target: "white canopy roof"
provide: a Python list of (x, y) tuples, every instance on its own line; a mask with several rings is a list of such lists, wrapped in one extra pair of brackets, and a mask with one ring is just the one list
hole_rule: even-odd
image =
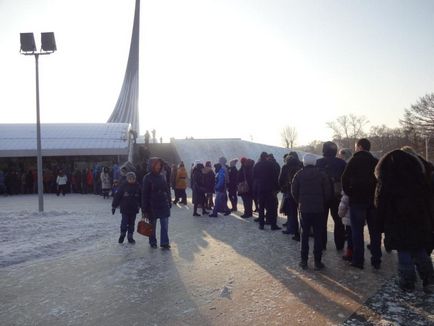
[[(51, 124), (41, 124), (42, 152), (42, 156), (61, 156), (116, 155), (128, 155), (129, 141), (128, 133), (131, 126), (127, 123), (53, 123)], [(29, 157), (36, 156), (36, 124), (0, 124), (0, 157)]]

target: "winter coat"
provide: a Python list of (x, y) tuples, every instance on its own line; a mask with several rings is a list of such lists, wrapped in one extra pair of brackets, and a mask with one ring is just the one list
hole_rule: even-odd
[(204, 180), (204, 175), (202, 171), (203, 168), (203, 164), (199, 164), (193, 169), (192, 174), (192, 200), (193, 204), (203, 204), (205, 197), (206, 190)]
[(175, 180), (175, 189), (186, 189), (187, 187), (187, 169), (186, 171), (185, 167), (178, 167)]
[(298, 158), (294, 159), (287, 160), (287, 162), (282, 166), (278, 181), (280, 189), (281, 192), (287, 194), (291, 194), (291, 185), (294, 177), (297, 172), (302, 169), (303, 165), (302, 164)]
[(321, 171), (326, 174), (329, 178), (331, 188), (331, 192), (334, 198), (341, 198), (342, 187), (341, 178), (346, 166), (346, 162), (339, 158), (332, 156), (324, 156), (324, 157), (316, 161), (316, 167)]
[(238, 172), (238, 176), (237, 178), (238, 184), (246, 180), (249, 187), (249, 191), (245, 194), (242, 195), (252, 195), (253, 191), (253, 165), (251, 160), (247, 160), (245, 164), (243, 164)]
[(340, 218), (341, 216), (342, 222), (343, 224), (347, 226), (351, 226), (350, 216), (349, 199), (349, 198), (343, 191), (342, 194), (340, 202), (338, 208), (338, 214)]
[(216, 178), (214, 171), (209, 167), (205, 167), (204, 170), (204, 184), (206, 191), (204, 192), (209, 193), (214, 193), (215, 191), (215, 176)]
[(226, 190), (226, 181), (225, 172), (226, 170), (221, 167), (217, 172), (216, 174), (215, 181), (215, 191), (218, 192), (225, 192)]
[(400, 150), (394, 150), (384, 156), (378, 164), (377, 170), (378, 178), (378, 182), (375, 195), (375, 202), (377, 209), (377, 220), (379, 228), (385, 235), (384, 242), (386, 249), (406, 250), (423, 249), (432, 249), (432, 235), (433, 229), (432, 218), (430, 212), (430, 205), (431, 195), (430, 186), (422, 170), (420, 162), (413, 156)]
[(139, 182), (130, 183), (125, 181), (117, 190), (114, 194), (112, 205), (113, 208), (120, 206), (120, 212), (123, 214), (137, 214), (141, 205), (141, 188)]
[(228, 191), (234, 193), (237, 191), (238, 179), (238, 171), (236, 167), (237, 166), (230, 166), (228, 170), (229, 178)]
[(256, 163), (253, 169), (253, 177), (257, 194), (270, 193), (278, 189), (278, 175), (276, 178), (275, 174), (276, 170), (274, 165), (270, 160), (263, 159)]
[(148, 162), (151, 167), (152, 168), (148, 168), (148, 171), (152, 171), (146, 174), (143, 179), (142, 190), (142, 199), (141, 204), (143, 213), (151, 217), (152, 219), (169, 217), (170, 215), (171, 200), (169, 188), (166, 181), (165, 177), (161, 175), (161, 171), (154, 171), (152, 166), (156, 160), (159, 160), (159, 158), (150, 158)]
[(107, 190), (111, 188), (111, 184), (110, 177), (109, 173), (101, 172), (100, 179), (101, 177), (101, 183), (102, 189), (103, 189)]
[(326, 201), (331, 197), (329, 181), (327, 177), (314, 166), (307, 166), (295, 174), (291, 187), (292, 195), (294, 199), (298, 204), (301, 213), (323, 213)]
[(360, 151), (355, 153), (347, 165), (342, 175), (342, 186), (343, 190), (348, 196), (350, 200), (350, 206), (354, 204), (360, 204), (369, 206), (373, 206), (376, 181), (374, 174), (375, 167), (378, 161), (369, 151)]

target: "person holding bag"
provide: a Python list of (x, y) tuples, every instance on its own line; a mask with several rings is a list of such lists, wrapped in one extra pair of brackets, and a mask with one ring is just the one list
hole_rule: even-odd
[(171, 204), (169, 188), (165, 178), (161, 173), (162, 167), (163, 167), (161, 159), (157, 157), (149, 158), (148, 165), (148, 173), (143, 177), (142, 192), (142, 199), (141, 204), (143, 217), (149, 219), (153, 227), (152, 233), (149, 239), (149, 243), (152, 248), (157, 248), (156, 227), (157, 219), (160, 219), (160, 247), (164, 249), (169, 249), (171, 248), (168, 235), (168, 223), (169, 221)]

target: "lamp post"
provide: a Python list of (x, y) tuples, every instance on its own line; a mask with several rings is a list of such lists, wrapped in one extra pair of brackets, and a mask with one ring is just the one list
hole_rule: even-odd
[(39, 56), (51, 54), (57, 50), (56, 44), (53, 31), (47, 33), (41, 33), (41, 51), (37, 51), (33, 33), (20, 33), (20, 41), (21, 45), (20, 49), (20, 53), (24, 55), (34, 55), (35, 59), (36, 81), (36, 117), (37, 145), (37, 171), (38, 193), (38, 206), (39, 212), (44, 212), (43, 195), (42, 151), (41, 140), (40, 117), (39, 90)]

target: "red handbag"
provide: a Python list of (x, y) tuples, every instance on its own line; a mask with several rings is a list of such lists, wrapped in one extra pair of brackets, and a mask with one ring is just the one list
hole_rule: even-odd
[(137, 228), (137, 233), (149, 237), (153, 234), (153, 225), (148, 221), (150, 220), (142, 218), (138, 223)]

